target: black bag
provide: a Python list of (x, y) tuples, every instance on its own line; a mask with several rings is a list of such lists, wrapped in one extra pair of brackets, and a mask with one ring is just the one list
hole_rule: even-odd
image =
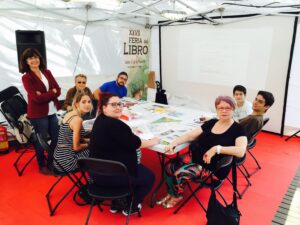
[(75, 192), (73, 196), (73, 199), (76, 204), (80, 206), (84, 206), (88, 204), (91, 204), (92, 200), (92, 199), (88, 193), (87, 188), (88, 188), (87, 185), (81, 185), (78, 191)]
[(163, 90), (159, 81), (156, 81), (157, 89), (155, 101), (156, 103), (165, 104), (167, 105), (168, 104), (167, 99), (167, 97), (165, 93), (165, 90)]
[(237, 200), (236, 193), (237, 189), (236, 184), (236, 167), (235, 158), (233, 158), (232, 169), (233, 188), (234, 190), (233, 198), (233, 202), (230, 204), (226, 204), (226, 206), (224, 206), (217, 200), (215, 191), (212, 187), (211, 190), (211, 195), (209, 200), (208, 207), (206, 215), (207, 219), (207, 225), (239, 225), (240, 219), (240, 213), (237, 206)]

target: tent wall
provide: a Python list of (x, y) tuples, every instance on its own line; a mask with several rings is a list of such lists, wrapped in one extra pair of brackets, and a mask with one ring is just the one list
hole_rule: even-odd
[(85, 73), (88, 77), (88, 86), (92, 91), (105, 82), (115, 78), (118, 73), (126, 68), (122, 54), (123, 50), (124, 34), (128, 33), (129, 29), (144, 28), (132, 24), (120, 21), (107, 23), (83, 23), (76, 21), (72, 21), (61, 18), (53, 20), (44, 15), (43, 18), (24, 15), (22, 19), (20, 16), (7, 16), (0, 15), (0, 28), (1, 32), (0, 41), (0, 63), (1, 75), (0, 90), (12, 85), (17, 86), (26, 98), (26, 95), (23, 89), (21, 79), (22, 75), (18, 71), (18, 63), (16, 45), (15, 30), (41, 30), (45, 32), (47, 59), (47, 65), (57, 79), (62, 89), (62, 94), (60, 99), (64, 99), (67, 90), (74, 85), (74, 76), (79, 73)]
[(276, 99), (275, 103), (266, 115), (271, 118), (265, 129), (272, 132), (280, 133), (282, 120), (285, 88), (293, 33), (293, 28), (295, 19), (292, 17), (273, 16), (271, 17), (262, 17), (216, 26), (212, 26), (197, 24), (161, 27), (161, 68), (163, 87), (173, 95), (182, 96), (188, 96), (188, 99), (198, 102), (204, 110), (214, 110), (214, 99), (219, 95), (232, 95), (232, 89), (234, 85), (239, 84), (245, 85), (248, 90), (247, 99), (253, 100), (258, 90), (267, 90), (273, 93)]

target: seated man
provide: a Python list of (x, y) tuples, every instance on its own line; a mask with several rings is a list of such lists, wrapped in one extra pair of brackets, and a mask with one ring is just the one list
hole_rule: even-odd
[(101, 93), (102, 92), (109, 92), (115, 94), (116, 94), (121, 98), (127, 95), (127, 89), (125, 85), (126, 85), (128, 78), (128, 76), (126, 72), (120, 72), (117, 77), (117, 79), (112, 81), (108, 82), (105, 83), (95, 90), (93, 94), (95, 99), (97, 99), (98, 100)]
[(72, 107), (73, 99), (77, 92), (84, 91), (86, 94), (91, 95), (92, 95), (91, 91), (87, 86), (86, 88), (87, 79), (86, 75), (82, 74), (79, 74), (75, 76), (75, 86), (69, 89), (67, 93), (65, 101), (62, 107), (63, 110), (70, 111), (72, 110)]
[(274, 101), (274, 97), (272, 93), (265, 91), (259, 91), (254, 101), (253, 102), (253, 107), (252, 105), (253, 113), (244, 118), (239, 121), (240, 124), (244, 127), (248, 141), (252, 138), (255, 133), (263, 127), (263, 116), (268, 109), (273, 105)]
[(234, 112), (233, 116), (236, 121), (238, 121), (244, 118), (252, 113), (252, 104), (248, 101), (246, 99), (246, 91), (247, 91), (245, 87), (241, 85), (236, 85), (233, 89), (233, 96), (236, 102), (237, 106)]

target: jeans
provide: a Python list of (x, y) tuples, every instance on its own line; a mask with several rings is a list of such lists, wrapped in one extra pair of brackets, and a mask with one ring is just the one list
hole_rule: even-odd
[[(57, 144), (58, 132), (59, 128), (58, 121), (56, 114), (54, 114), (46, 117), (30, 119), (31, 124), (34, 128), (35, 132), (40, 134), (44, 140), (47, 140), (49, 134), (51, 142), (50, 145), (50, 149), (52, 150), (48, 155), (47, 167), (52, 169), (53, 157), (53, 153), (55, 148)], [(44, 149), (42, 147), (39, 143), (38, 140), (35, 144), (36, 155), (39, 168), (45, 167), (46, 166), (45, 161)]]
[[(134, 194), (133, 207), (137, 207), (138, 204), (143, 202), (143, 201), (146, 196), (150, 191), (154, 183), (155, 179), (155, 177), (152, 171), (143, 165), (138, 163), (137, 168), (137, 176), (134, 176), (130, 175), (132, 186), (133, 184)], [(90, 174), (92, 179), (97, 185), (102, 186), (119, 187), (123, 186), (128, 185), (128, 181), (127, 178), (118, 176), (119, 177), (105, 177), (100, 175), (94, 174)]]

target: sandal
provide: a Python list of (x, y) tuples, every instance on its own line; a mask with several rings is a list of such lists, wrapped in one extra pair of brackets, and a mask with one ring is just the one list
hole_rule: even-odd
[(172, 197), (167, 201), (162, 204), (163, 207), (166, 208), (172, 208), (176, 206), (181, 200), (182, 202), (183, 196), (178, 196), (180, 197)]
[(170, 194), (167, 194), (166, 196), (161, 199), (157, 201), (156, 202), (157, 205), (162, 205), (172, 197)]

